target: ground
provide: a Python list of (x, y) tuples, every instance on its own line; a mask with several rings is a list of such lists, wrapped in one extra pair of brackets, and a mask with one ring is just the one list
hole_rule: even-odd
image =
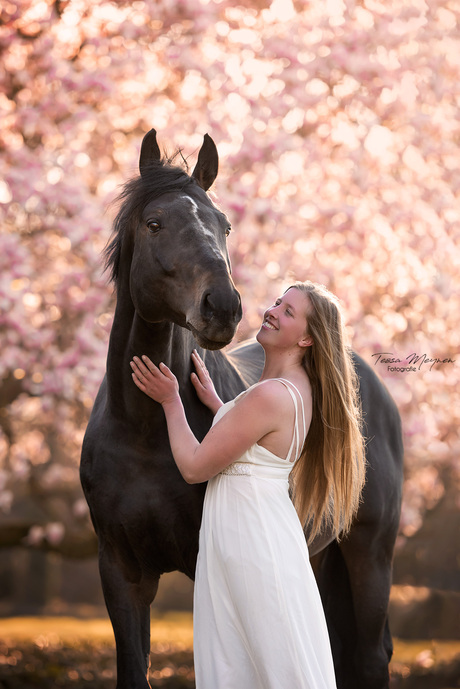
[[(107, 619), (81, 619), (61, 617), (44, 617), (23, 618), (0, 618), (0, 689), (112, 689), (115, 685), (115, 653), (111, 626)], [(395, 639), (395, 656), (392, 662), (392, 689), (458, 689), (460, 685), (460, 641), (402, 641)], [(192, 619), (189, 613), (170, 613), (152, 618), (152, 644), (150, 682), (152, 686), (167, 689), (194, 689), (194, 680), (192, 650)]]

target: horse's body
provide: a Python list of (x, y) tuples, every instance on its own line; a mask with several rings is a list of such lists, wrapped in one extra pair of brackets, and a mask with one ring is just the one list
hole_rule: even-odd
[[(117, 288), (117, 304), (108, 352), (107, 373), (98, 394), (82, 447), (81, 480), (98, 537), (101, 581), (117, 644), (118, 689), (146, 689), (150, 640), (150, 608), (162, 573), (178, 569), (193, 579), (205, 485), (187, 485), (180, 475), (171, 454), (162, 407), (140, 392), (132, 381), (129, 363), (133, 355), (147, 354), (155, 363), (166, 362), (178, 379), (188, 421), (199, 440), (205, 435), (213, 418), (199, 401), (190, 380), (192, 349), (200, 350), (220, 396), (225, 402), (258, 380), (263, 364), (263, 352), (257, 343), (246, 344), (227, 355), (218, 350), (230, 342), (241, 317), (240, 299), (231, 279), (225, 240), (228, 222), (205, 193), (217, 175), (217, 150), (207, 135), (192, 176), (161, 160), (154, 129), (143, 140), (140, 163), (141, 177), (127, 185), (107, 256)], [(327, 614), (338, 675), (338, 688), (383, 689), (388, 686), (388, 663), (392, 648), (386, 620), (391, 573), (391, 559), (399, 518), (402, 452), (399, 417), (390, 397), (369, 366), (358, 360), (369, 441), (369, 469), (364, 501), (350, 535), (337, 546), (333, 541), (318, 557), (317, 574)], [(324, 548), (331, 539), (326, 536), (313, 546), (312, 553)], [(347, 602), (339, 607), (333, 602), (337, 594)]]

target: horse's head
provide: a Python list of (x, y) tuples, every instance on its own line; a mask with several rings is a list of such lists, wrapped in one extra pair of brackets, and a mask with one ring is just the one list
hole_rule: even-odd
[(227, 218), (213, 203), (206, 192), (217, 176), (218, 156), (214, 141), (206, 134), (193, 174), (189, 176), (183, 169), (162, 159), (156, 139), (156, 130), (151, 130), (143, 139), (139, 163), (141, 176), (127, 184), (121, 198), (126, 202), (121, 207), (115, 222), (116, 235), (107, 251), (108, 262), (112, 267), (112, 275), (118, 281), (129, 261), (129, 289), (131, 298), (138, 315), (147, 322), (171, 321), (190, 330), (201, 346), (210, 349), (219, 349), (231, 341), (242, 315), (240, 296), (233, 284), (226, 241), (231, 226)]

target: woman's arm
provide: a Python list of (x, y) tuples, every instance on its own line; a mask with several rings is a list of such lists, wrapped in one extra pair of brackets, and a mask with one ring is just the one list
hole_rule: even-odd
[(177, 465), (184, 479), (189, 483), (201, 483), (213, 477), (227, 466), (241, 457), (247, 449), (256, 443), (267, 434), (278, 429), (284, 420), (284, 415), (280, 412), (283, 408), (284, 386), (275, 381), (268, 381), (254, 388), (241, 398), (210, 430), (200, 444), (189, 427), (179, 393), (177, 380), (165, 363), (157, 367), (145, 356), (140, 360), (136, 356), (131, 364), (133, 371), (133, 380), (140, 389), (162, 405), (166, 418), (172, 452)]

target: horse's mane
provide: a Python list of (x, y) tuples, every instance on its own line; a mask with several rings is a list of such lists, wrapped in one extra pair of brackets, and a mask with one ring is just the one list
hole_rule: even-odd
[[(112, 237), (105, 249), (103, 254), (105, 261), (105, 270), (110, 270), (110, 279), (116, 283), (119, 272), (119, 266), (123, 241), (126, 232), (132, 222), (139, 219), (143, 209), (148, 203), (162, 195), (171, 192), (181, 191), (192, 185), (197, 185), (196, 180), (189, 175), (187, 163), (179, 150), (173, 157), (151, 161), (142, 171), (142, 175), (129, 180), (122, 188), (121, 192), (114, 202), (119, 208), (112, 227)], [(179, 154), (182, 160), (183, 168), (173, 163)]]

